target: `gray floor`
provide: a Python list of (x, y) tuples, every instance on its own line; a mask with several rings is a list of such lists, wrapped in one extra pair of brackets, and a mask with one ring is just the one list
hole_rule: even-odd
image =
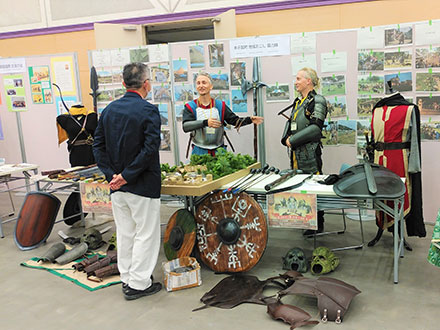
[[(0, 240), (0, 329), (147, 329), (152, 330), (167, 329), (286, 329), (290, 329), (287, 324), (270, 319), (264, 306), (244, 304), (230, 310), (211, 308), (196, 312), (190, 310), (200, 306), (199, 298), (226, 275), (216, 275), (207, 268), (202, 268), (203, 286), (170, 293), (163, 290), (158, 294), (133, 301), (125, 301), (119, 285), (91, 292), (45, 271), (22, 267), (19, 263), (42, 254), (53, 243), (61, 241), (57, 233), (60, 229), (71, 235), (80, 235), (84, 229), (72, 229), (63, 223), (56, 224), (46, 244), (32, 251), (20, 251), (15, 245), (13, 238), (14, 222), (3, 225), (6, 237)], [(341, 262), (339, 268), (329, 276), (348, 282), (362, 291), (353, 301), (341, 325), (321, 323), (314, 328), (343, 329), (438, 329), (438, 313), (440, 309), (440, 269), (429, 264), (426, 259), (433, 227), (427, 225), (428, 235), (425, 239), (407, 238), (414, 250), (410, 252), (405, 251), (405, 257), (400, 262), (400, 281), (398, 285), (393, 284), (392, 235), (386, 232), (376, 247), (338, 252)], [(262, 279), (282, 272), (281, 256), (289, 249), (296, 246), (303, 247), (310, 255), (313, 248), (313, 240), (304, 240), (300, 230), (270, 228), (267, 248), (259, 263), (249, 273)], [(359, 225), (357, 221), (348, 220), (348, 231), (344, 234), (319, 239), (318, 244), (332, 247), (355, 243), (359, 238)], [(283, 298), (283, 302), (303, 308), (317, 320), (316, 298), (289, 296)], [(326, 229), (337, 229), (342, 223), (339, 216), (329, 215), (326, 219)], [(364, 222), (366, 240), (372, 239), (376, 231), (374, 221)], [(176, 208), (163, 205), (161, 221), (165, 224)], [(8, 197), (3, 193), (0, 197), (0, 214), (6, 213), (8, 208)], [(162, 250), (154, 274), (156, 280), (162, 277), (161, 265), (165, 258)], [(19, 207), (24, 198), (15, 196), (15, 203)], [(111, 236), (110, 232), (104, 235), (105, 240)], [(303, 329), (312, 329), (311, 325)]]

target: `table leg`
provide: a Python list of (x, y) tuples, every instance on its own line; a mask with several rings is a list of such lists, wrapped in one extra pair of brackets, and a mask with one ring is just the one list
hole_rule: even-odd
[(403, 243), (404, 239), (403, 232), (403, 205), (404, 201), (403, 197), (398, 199), (394, 200), (394, 255), (394, 283), (398, 285), (398, 275), (399, 259), (402, 255), (403, 258)]

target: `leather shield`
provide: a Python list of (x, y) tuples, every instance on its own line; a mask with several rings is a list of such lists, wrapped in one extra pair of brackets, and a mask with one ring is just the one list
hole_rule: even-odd
[(195, 244), (196, 234), (196, 223), (193, 215), (187, 209), (179, 209), (169, 219), (164, 236), (164, 251), (168, 260), (176, 259), (181, 257), (190, 256)]
[(35, 191), (27, 193), (23, 204), (20, 210), (16, 223), (14, 234), (14, 240), (19, 249), (24, 250), (28, 250), (33, 249), (44, 243), (50, 234), (56, 219), (61, 203), (59, 199), (53, 195), (48, 193)]

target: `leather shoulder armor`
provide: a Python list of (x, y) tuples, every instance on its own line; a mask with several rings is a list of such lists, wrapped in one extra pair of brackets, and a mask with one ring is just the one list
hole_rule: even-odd
[(327, 104), (326, 100), (322, 95), (316, 94), (314, 97), (314, 110), (311, 116), (324, 122), (327, 115), (328, 110), (327, 109)]

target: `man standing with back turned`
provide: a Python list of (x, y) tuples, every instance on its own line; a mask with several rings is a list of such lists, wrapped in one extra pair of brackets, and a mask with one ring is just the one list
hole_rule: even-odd
[(122, 283), (122, 289), (125, 299), (132, 300), (156, 293), (161, 290), (161, 283), (152, 283), (152, 273), (157, 262), (160, 245), (160, 200), (161, 178), (159, 157), (160, 135), (160, 116), (157, 107), (144, 100), (151, 88), (147, 66), (141, 63), (126, 64), (123, 70), (123, 84), (127, 90), (126, 94), (120, 99), (112, 102), (104, 109), (98, 123), (93, 146), (94, 153), (98, 166), (110, 184), (112, 208), (116, 226), (118, 267)]

